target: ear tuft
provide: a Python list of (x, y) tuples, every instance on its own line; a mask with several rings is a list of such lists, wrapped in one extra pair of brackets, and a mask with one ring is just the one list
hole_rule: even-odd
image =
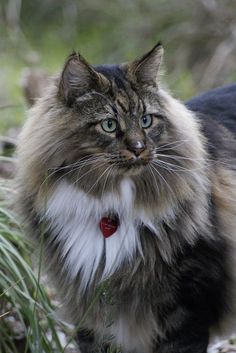
[(68, 105), (72, 105), (76, 97), (80, 96), (92, 90), (96, 90), (101, 92), (105, 91), (109, 83), (105, 76), (101, 74), (96, 72), (95, 70), (80, 54), (73, 51), (71, 55), (68, 57), (61, 75), (59, 86), (59, 97), (65, 101)]
[(160, 68), (162, 61), (163, 53), (164, 51), (161, 42), (159, 42), (147, 53), (140, 58), (132, 62), (127, 65), (127, 71), (138, 84), (142, 84), (157, 85), (159, 72), (160, 72)]

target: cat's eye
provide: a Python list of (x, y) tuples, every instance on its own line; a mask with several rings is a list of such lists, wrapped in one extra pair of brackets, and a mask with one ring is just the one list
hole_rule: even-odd
[(141, 127), (145, 129), (149, 128), (152, 124), (153, 120), (152, 115), (148, 114), (141, 117), (143, 118), (140, 119), (140, 123)]
[(101, 122), (101, 126), (104, 131), (110, 133), (111, 133), (115, 132), (117, 129), (118, 124), (116, 120), (114, 119), (108, 118), (110, 119), (107, 119)]

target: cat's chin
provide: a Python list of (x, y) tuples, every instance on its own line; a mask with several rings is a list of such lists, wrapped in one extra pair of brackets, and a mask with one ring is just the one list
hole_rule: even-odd
[(130, 176), (138, 175), (142, 173), (147, 168), (148, 164), (147, 162), (130, 162), (132, 163), (127, 163), (120, 165), (117, 169), (117, 174), (121, 175)]

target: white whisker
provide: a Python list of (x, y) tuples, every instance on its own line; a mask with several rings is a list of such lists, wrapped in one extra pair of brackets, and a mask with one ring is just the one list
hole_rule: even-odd
[(93, 168), (89, 170), (78, 178), (73, 182), (73, 185), (77, 184), (80, 180), (90, 173), (97, 169), (102, 167), (108, 163), (105, 162), (103, 163), (99, 163), (101, 164), (97, 165)]
[(152, 162), (150, 165), (155, 171), (163, 181), (167, 187), (170, 192), (170, 193), (174, 199), (176, 197), (173, 191), (173, 190), (165, 179), (161, 174), (155, 167)]
[(155, 148), (156, 151), (161, 150), (168, 149), (172, 150), (170, 149), (176, 149), (174, 148), (179, 147), (181, 146), (187, 142), (191, 142), (188, 140), (179, 140), (181, 141), (176, 141), (172, 142), (162, 145), (159, 146)]
[(91, 192), (98, 183), (102, 178), (107, 171), (110, 171), (108, 170), (112, 167), (110, 166), (109, 166), (104, 170), (106, 171), (102, 171), (104, 172), (100, 175), (92, 186), (87, 192), (87, 193)]
[(101, 196), (102, 198), (105, 192), (105, 188), (110, 175), (112, 174), (112, 169), (113, 171), (114, 167), (115, 166), (111, 165), (109, 170), (108, 171), (108, 172), (104, 181), (103, 187), (102, 189)]
[(81, 160), (79, 160), (69, 165), (58, 168), (52, 168), (50, 169), (54, 171), (53, 172), (47, 175), (43, 182), (40, 186), (40, 190), (43, 186), (48, 180), (50, 178), (58, 172), (65, 169), (72, 168), (72, 169), (60, 176), (55, 182), (56, 183), (57, 183), (63, 178), (67, 176), (71, 173), (73, 172), (80, 171), (83, 167), (88, 166), (101, 161), (105, 161), (103, 157), (102, 159), (100, 155), (99, 158), (93, 155), (93, 156), (89, 158), (86, 160), (83, 159), (86, 157), (81, 158)]
[(159, 186), (158, 186), (156, 178), (151, 167), (151, 165), (148, 165), (149, 170), (151, 173), (153, 177), (156, 187), (158, 194), (159, 192)]
[(157, 165), (167, 170), (176, 171), (189, 172), (192, 171), (188, 169), (181, 166), (176, 165), (172, 163), (169, 163), (165, 161), (158, 159), (157, 160), (153, 160), (153, 164)]

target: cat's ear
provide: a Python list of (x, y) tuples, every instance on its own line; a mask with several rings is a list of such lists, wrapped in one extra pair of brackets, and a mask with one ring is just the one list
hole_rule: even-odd
[(65, 64), (64, 68), (62, 72), (59, 84), (59, 97), (69, 105), (71, 105), (77, 97), (82, 95), (92, 90), (96, 90), (100, 92), (105, 92), (109, 87), (109, 82), (107, 78), (103, 75), (95, 71), (95, 70), (81, 55), (76, 53), (72, 53), (69, 57)]
[(162, 61), (163, 53), (164, 51), (161, 43), (156, 44), (151, 50), (140, 58), (130, 63), (126, 64), (128, 73), (131, 78), (135, 80), (139, 84), (143, 84), (156, 85), (158, 81), (158, 78)]

